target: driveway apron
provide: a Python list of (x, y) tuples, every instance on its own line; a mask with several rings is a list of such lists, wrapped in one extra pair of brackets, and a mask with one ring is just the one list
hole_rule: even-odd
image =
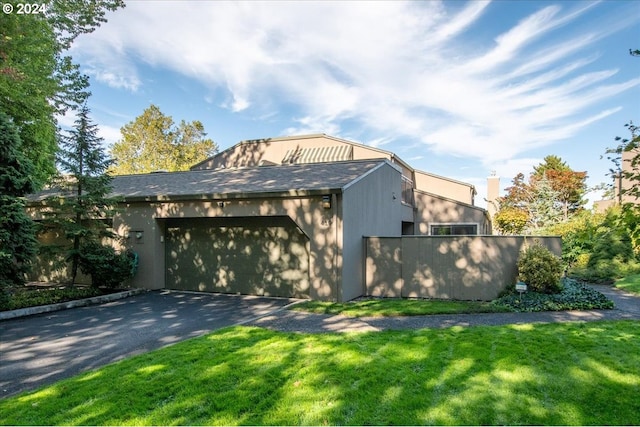
[(295, 300), (288, 299), (245, 296), (156, 291), (101, 305), (78, 308), (15, 319), (0, 321), (0, 398), (53, 383), (57, 381), (128, 357), (172, 344), (182, 340), (202, 335), (219, 328), (247, 322), (278, 310)]

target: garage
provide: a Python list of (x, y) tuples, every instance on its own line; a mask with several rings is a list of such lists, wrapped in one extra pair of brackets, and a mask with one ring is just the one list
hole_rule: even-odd
[(166, 288), (190, 291), (213, 292), (282, 297), (309, 298), (309, 268), (310, 248), (309, 239), (289, 217), (186, 218), (168, 220), (165, 227), (165, 246)]

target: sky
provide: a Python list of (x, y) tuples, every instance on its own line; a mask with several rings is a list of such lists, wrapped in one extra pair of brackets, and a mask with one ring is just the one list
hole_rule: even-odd
[[(120, 139), (120, 129), (153, 103), (176, 122), (199, 120), (221, 151), (243, 140), (284, 136), (322, 133), (391, 151), (417, 169), (470, 183), (477, 188), (476, 205), (486, 207), (486, 177), (495, 172), (501, 179), (501, 188), (507, 187), (518, 172), (527, 174), (549, 154), (560, 156), (573, 170), (589, 172), (588, 186), (610, 181), (607, 175), (612, 163), (601, 158), (616, 136), (629, 137), (625, 122), (640, 123), (640, 58), (629, 55), (629, 49), (640, 49), (640, 1), (458, 1), (265, 1), (144, 1), (128, 1), (125, 8), (106, 15), (108, 21), (91, 34), (79, 36), (69, 52), (91, 80), (89, 107), (107, 146)], [(591, 201), (599, 199), (599, 193), (591, 193)]]

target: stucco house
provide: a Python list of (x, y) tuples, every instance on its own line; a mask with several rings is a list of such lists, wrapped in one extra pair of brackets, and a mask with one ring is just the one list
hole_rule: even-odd
[[(487, 211), (474, 205), (475, 190), (472, 185), (414, 169), (393, 153), (342, 139), (321, 134), (243, 141), (194, 166), (187, 172), (162, 172), (114, 177), (112, 194), (123, 197), (122, 213), (113, 218), (113, 229), (139, 256), (139, 270), (131, 285), (135, 287), (233, 293), (346, 301), (364, 294), (364, 236), (438, 235), (457, 234), (491, 234), (491, 225)], [(37, 220), (39, 205), (46, 194), (31, 196), (29, 209)], [(40, 272), (39, 280), (51, 279)]]

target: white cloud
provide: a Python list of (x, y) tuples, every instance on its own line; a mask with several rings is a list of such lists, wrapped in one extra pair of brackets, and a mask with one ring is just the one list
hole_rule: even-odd
[(100, 124), (98, 128), (98, 136), (103, 139), (106, 146), (110, 146), (121, 138), (122, 136), (120, 132), (120, 128), (115, 127), (102, 124)]
[(510, 28), (492, 35), (484, 45), (479, 41), (469, 46), (474, 31), (495, 5), (471, 0), (454, 13), (449, 2), (155, 2), (130, 2), (126, 8), (108, 16), (109, 22), (94, 33), (80, 38), (74, 49), (87, 70), (99, 80), (114, 87), (135, 91), (144, 84), (136, 67), (142, 65), (168, 69), (194, 79), (226, 98), (217, 100), (207, 93), (207, 102), (219, 104), (238, 114), (255, 108), (261, 117), (284, 104), (298, 108), (284, 134), (319, 132), (341, 135), (345, 121), (358, 124), (375, 136), (374, 144), (380, 145), (392, 138), (418, 141), (437, 152), (480, 158), (484, 163), (508, 161), (534, 147), (551, 144), (574, 135), (589, 124), (610, 114), (618, 106), (598, 103), (640, 85), (640, 79), (622, 80), (615, 69), (591, 69), (599, 54), (589, 47), (613, 31), (610, 26), (582, 29), (579, 25), (559, 37), (557, 31), (565, 30), (598, 4), (590, 1), (586, 6), (563, 3), (545, 7), (510, 23)]

